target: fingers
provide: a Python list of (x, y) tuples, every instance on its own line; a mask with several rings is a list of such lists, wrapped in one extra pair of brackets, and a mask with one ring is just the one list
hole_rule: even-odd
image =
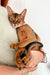
[[(34, 55), (32, 50), (30, 53), (31, 54), (31, 58), (27, 66), (25, 67), (32, 67), (33, 66), (34, 68), (36, 64), (34, 62)], [(35, 62), (36, 62), (36, 61), (35, 60)]]
[(37, 65), (36, 67), (27, 68), (25, 69), (25, 73), (28, 73), (33, 71), (37, 69)]
[(39, 64), (43, 58), (43, 53), (42, 53), (39, 51), (31, 51), (31, 58), (28, 65), (25, 67), (33, 67), (31, 66), (35, 67), (34, 66)]
[(31, 70), (30, 72), (35, 71), (37, 68), (37, 66), (32, 69)]
[(28, 64), (29, 65), (24, 66), (26, 67), (30, 67), (34, 66), (34, 64), (32, 60), (32, 57), (31, 59)]

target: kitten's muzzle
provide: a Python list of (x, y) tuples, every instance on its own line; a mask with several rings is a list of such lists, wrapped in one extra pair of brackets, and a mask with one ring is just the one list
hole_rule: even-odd
[(19, 23), (19, 25), (15, 24), (12, 24), (13, 28), (17, 28), (21, 26)]

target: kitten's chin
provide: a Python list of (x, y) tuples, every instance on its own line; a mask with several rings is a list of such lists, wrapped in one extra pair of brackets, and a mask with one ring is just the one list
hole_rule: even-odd
[(17, 26), (13, 25), (13, 28), (17, 28), (23, 26), (19, 24), (20, 25), (15, 25)]

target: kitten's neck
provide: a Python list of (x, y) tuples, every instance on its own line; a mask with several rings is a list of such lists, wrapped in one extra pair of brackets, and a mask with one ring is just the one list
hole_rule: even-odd
[(20, 26), (19, 25), (16, 29), (25, 25), (26, 23), (24, 21), (24, 24)]
[(24, 22), (24, 24), (22, 26), (26, 25), (26, 22)]
[(27, 22), (24, 22), (24, 26), (26, 23)]

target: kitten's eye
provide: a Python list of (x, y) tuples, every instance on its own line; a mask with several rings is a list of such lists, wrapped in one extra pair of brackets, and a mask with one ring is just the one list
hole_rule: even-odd
[(18, 18), (17, 22), (20, 23), (22, 21)]
[(12, 16), (11, 18), (10, 16), (10, 20), (13, 20)]
[(12, 17), (10, 17), (10, 21), (13, 22), (14, 22), (14, 18)]

